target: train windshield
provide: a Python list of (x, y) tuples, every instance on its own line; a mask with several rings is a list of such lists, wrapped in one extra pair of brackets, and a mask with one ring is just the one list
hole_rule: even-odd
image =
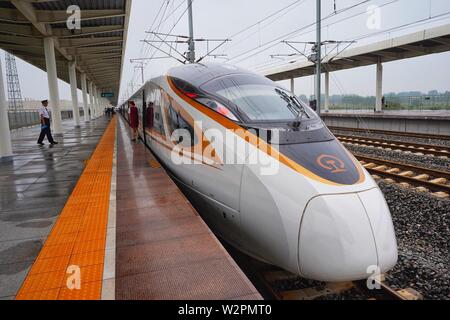
[(241, 74), (239, 75), (231, 75), (218, 78), (210, 81), (200, 87), (204, 91), (221, 97), (226, 99), (232, 103), (252, 121), (276, 121), (283, 120), (290, 121), (298, 119), (310, 118), (314, 118), (314, 112), (308, 107), (302, 103), (294, 96), (289, 92), (279, 87), (273, 82), (265, 77), (248, 74)]

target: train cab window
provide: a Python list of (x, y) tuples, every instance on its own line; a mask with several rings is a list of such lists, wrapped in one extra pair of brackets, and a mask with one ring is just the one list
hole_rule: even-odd
[(311, 118), (315, 117), (314, 112), (307, 106), (300, 102), (297, 98), (287, 91), (279, 87), (272, 81), (262, 76), (247, 74), (240, 74), (238, 75), (229, 75), (212, 80), (201, 86), (201, 89), (208, 93), (220, 96), (233, 104), (252, 121), (264, 121), (293, 120), (299, 117)]

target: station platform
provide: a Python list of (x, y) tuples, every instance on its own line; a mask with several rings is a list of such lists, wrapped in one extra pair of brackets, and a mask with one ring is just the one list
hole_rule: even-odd
[(373, 130), (382, 130), (412, 133), (443, 135), (450, 135), (450, 110), (436, 110), (406, 111), (385, 110), (382, 112), (376, 112), (365, 110), (331, 110), (328, 112), (322, 112), (321, 115), (322, 118), (328, 126), (337, 127), (342, 127)]
[(146, 299), (262, 299), (259, 294), (174, 183), (152, 155), (141, 143), (131, 143), (127, 124), (120, 118), (109, 119), (104, 117), (79, 128), (65, 132), (62, 143), (52, 148), (35, 146), (36, 129), (26, 129), (14, 136), (15, 157), (13, 162), (0, 164), (1, 181), (0, 248), (0, 299), (36, 300), (41, 299), (81, 300)]
[(9, 161), (0, 162), (0, 299), (13, 299), (17, 293), (41, 249), (69, 196), (76, 184), (83, 170), (86, 160), (90, 158), (104, 131), (109, 121), (104, 118), (99, 118), (81, 126), (75, 129), (72, 120), (63, 121), (64, 137), (54, 137), (60, 143), (51, 148), (46, 140), (44, 148), (37, 145), (37, 141), (40, 131), (40, 127), (23, 128), (12, 131), (13, 158)]

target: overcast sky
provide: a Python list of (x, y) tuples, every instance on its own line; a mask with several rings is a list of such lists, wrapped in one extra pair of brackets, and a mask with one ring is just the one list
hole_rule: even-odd
[[(315, 26), (304, 28), (315, 21), (315, 0), (194, 0), (193, 4), (195, 37), (215, 39), (229, 38), (233, 40), (219, 49), (215, 53), (228, 55), (229, 63), (253, 70), (260, 70), (261, 66), (271, 67), (284, 62), (270, 58), (270, 54), (290, 54), (294, 51), (279, 41), (286, 39), (300, 41), (315, 41)], [(336, 15), (323, 20), (323, 40), (348, 40), (359, 39), (352, 47), (423, 29), (427, 27), (450, 23), (450, 0), (373, 0)], [(133, 0), (122, 83), (122, 96), (127, 90), (131, 91), (130, 81), (134, 82), (136, 90), (141, 81), (140, 74), (129, 61), (130, 58), (151, 57), (155, 52), (150, 46), (143, 44), (142, 39), (152, 37), (144, 32), (152, 26), (154, 30), (161, 20), (161, 14), (156, 17), (159, 8), (165, 13), (159, 32), (168, 32), (182, 15), (172, 34), (188, 35), (188, 29), (185, 0)], [(388, 63), (384, 64), (384, 92), (415, 91), (427, 92), (433, 89), (441, 91), (450, 90), (450, 53), (444, 53)], [(331, 73), (330, 94), (348, 94), (375, 95), (375, 66), (370, 66)], [(18, 59), (18, 69), (23, 97), (40, 99), (48, 96), (47, 78), (44, 72)], [(145, 79), (162, 74), (170, 67), (180, 63), (170, 59), (149, 61), (145, 69)], [(365, 12), (370, 5), (380, 5), (380, 29), (368, 29), (367, 22), (369, 15)], [(309, 95), (313, 93), (313, 77), (296, 79), (296, 93)], [(326, 17), (333, 13), (333, 0), (322, 0), (322, 16)], [(340, 10), (362, 2), (362, 0), (336, 0), (336, 9)], [(70, 90), (68, 84), (59, 81), (60, 99), (70, 99)], [(390, 32), (382, 32), (417, 21), (441, 15), (448, 14), (437, 18)], [(291, 4), (291, 6), (268, 19), (237, 35), (233, 35)], [(198, 58), (206, 53), (205, 43), (198, 43), (196, 49)], [(207, 58), (203, 61), (227, 62), (223, 59)], [(186, 49), (186, 45), (182, 44), (177, 47), (183, 53)], [(1, 59), (4, 71), (4, 53), (1, 51)], [(284, 36), (296, 30), (300, 31), (289, 36)], [(300, 50), (304, 50), (304, 45), (297, 45)], [(360, 38), (370, 34), (376, 34), (371, 37)], [(154, 56), (163, 56), (157, 52)]]

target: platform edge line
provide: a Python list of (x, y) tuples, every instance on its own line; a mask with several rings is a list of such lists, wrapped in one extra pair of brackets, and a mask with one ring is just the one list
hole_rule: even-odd
[(117, 147), (118, 143), (117, 124), (116, 120), (114, 147), (112, 163), (111, 181), (109, 202), (108, 217), (104, 263), (103, 276), (102, 283), (101, 300), (115, 300), (115, 280), (116, 250), (116, 200), (117, 178)]

